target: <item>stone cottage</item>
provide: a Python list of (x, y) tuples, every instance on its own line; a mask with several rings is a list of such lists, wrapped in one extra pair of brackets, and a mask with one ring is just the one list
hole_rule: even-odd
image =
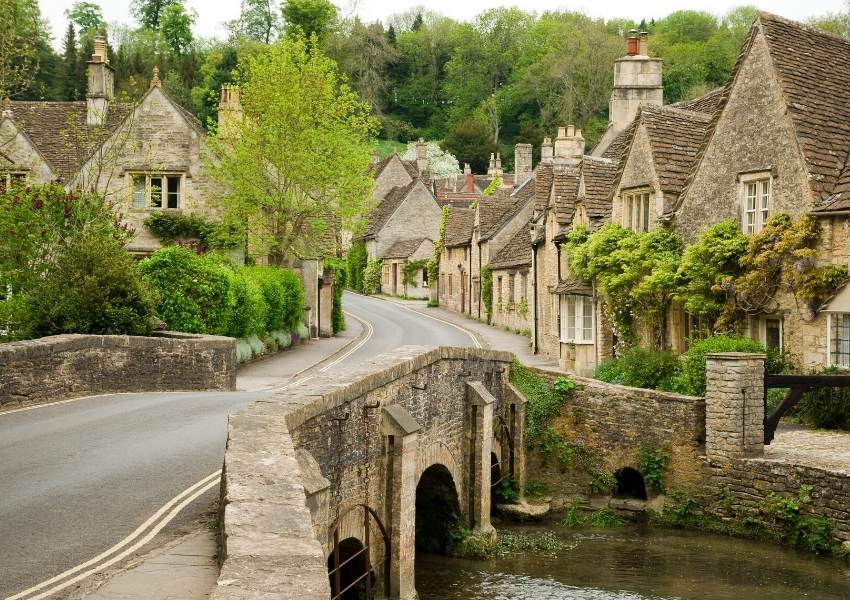
[(422, 299), (430, 298), (427, 262), (433, 256), (433, 241), (426, 238), (416, 238), (408, 240), (399, 240), (383, 253), (381, 292), (385, 294)]
[[(818, 251), (820, 264), (848, 265), (850, 165), (850, 71), (844, 67), (850, 60), (850, 40), (760, 11), (750, 31), (736, 65), (725, 88), (677, 203), (672, 208), (671, 221), (687, 242), (693, 242), (707, 226), (727, 219), (738, 223), (745, 234), (758, 233), (771, 215), (780, 212), (796, 217), (808, 213), (818, 218), (822, 229)], [(789, 351), (802, 366), (850, 365), (850, 315), (843, 290), (813, 315), (792, 293), (781, 290), (767, 307), (748, 317), (747, 334), (770, 347)]]
[(21, 179), (35, 183), (57, 182), (69, 189), (86, 190), (102, 194), (136, 232), (128, 247), (128, 251), (142, 255), (149, 254), (162, 245), (143, 225), (144, 219), (154, 211), (172, 211), (209, 213), (213, 211), (207, 200), (214, 192), (216, 186), (204, 172), (205, 134), (198, 120), (164, 93), (155, 67), (149, 90), (135, 103), (116, 101), (114, 91), (114, 69), (108, 62), (106, 38), (98, 37), (88, 67), (88, 93), (86, 101), (72, 102), (5, 101), (0, 118), (0, 172), (5, 180)]
[(470, 247), (473, 226), (475, 221), (476, 209), (466, 208), (450, 208), (447, 217), (444, 238), (444, 247), (440, 257), (438, 293), (440, 306), (461, 313), (467, 313), (469, 309), (469, 300), (471, 296), (470, 261)]

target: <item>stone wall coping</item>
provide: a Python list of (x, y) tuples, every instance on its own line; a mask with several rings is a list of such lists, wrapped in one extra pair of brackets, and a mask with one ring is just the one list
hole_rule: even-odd
[(792, 470), (800, 474), (805, 474), (813, 476), (829, 476), (843, 478), (850, 478), (850, 472), (839, 469), (788, 462), (786, 458), (752, 457), (721, 459), (705, 456), (701, 458), (710, 466), (721, 467), (729, 464), (740, 467), (745, 467), (749, 464), (757, 464), (779, 469)]
[(767, 355), (763, 353), (735, 352), (717, 352), (713, 353), (704, 354), (706, 359), (721, 360), (736, 360), (734, 361), (745, 359), (766, 359)]
[(649, 399), (692, 404), (704, 404), (704, 397), (692, 396), (671, 392), (627, 386), (605, 382), (603, 381), (542, 367), (529, 367), (524, 368), (557, 377), (567, 377), (572, 380), (578, 385), (609, 391), (616, 394), (627, 394)]
[[(466, 347), (432, 346), (404, 346), (375, 358), (341, 374), (336, 374), (316, 380), (295, 390), (281, 391), (268, 401), (289, 404), (291, 409), (286, 415), (287, 425), (291, 430), (324, 413), (442, 360), (472, 360), (511, 363), (515, 356), (508, 352)], [(313, 401), (304, 402), (304, 397), (312, 397)]]
[(96, 347), (108, 348), (133, 347), (148, 347), (161, 346), (164, 340), (176, 342), (201, 342), (209, 348), (226, 348), (233, 344), (233, 338), (176, 332), (158, 332), (151, 336), (104, 335), (72, 334), (65, 334), (0, 344), (0, 364), (9, 362), (22, 358), (36, 358), (56, 353), (72, 351)]

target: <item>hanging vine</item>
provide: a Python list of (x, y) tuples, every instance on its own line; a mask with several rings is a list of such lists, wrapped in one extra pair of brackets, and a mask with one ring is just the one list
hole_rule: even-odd
[(441, 220), (439, 230), (438, 239), (434, 244), (432, 257), (427, 266), (428, 270), (429, 280), (436, 282), (439, 276), (439, 268), (441, 255), (445, 244), (445, 233), (447, 220), (450, 212), (450, 206), (447, 205), (442, 208)]

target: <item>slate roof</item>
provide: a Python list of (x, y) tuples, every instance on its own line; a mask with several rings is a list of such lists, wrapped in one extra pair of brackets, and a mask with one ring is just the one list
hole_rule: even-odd
[(538, 210), (544, 210), (548, 204), (549, 200), (554, 176), (553, 165), (540, 163), (538, 166), (534, 178), (534, 194), (535, 208)]
[(611, 217), (611, 201), (610, 196), (617, 173), (617, 162), (611, 159), (589, 156), (584, 156), (582, 170), (582, 177), (584, 184), (584, 196), (583, 201), (590, 219), (606, 219)]
[(496, 255), (489, 263), (490, 268), (494, 270), (526, 266), (530, 266), (532, 259), (532, 252), (530, 228), (526, 225), (521, 228), (501, 250)]
[(534, 178), (532, 177), (510, 193), (510, 198), (514, 204), (506, 211), (502, 215), (486, 232), (481, 228), (480, 238), (482, 241), (490, 239), (494, 236), (526, 206), (529, 201), (533, 199), (534, 195)]
[(475, 214), (475, 209), (463, 208), (451, 208), (446, 221), (445, 238), (445, 246), (449, 247), (462, 246), (471, 243)]
[(767, 41), (771, 57), (778, 74), (785, 96), (789, 113), (794, 124), (810, 177), (810, 184), (815, 200), (826, 200), (841, 182), (841, 195), (848, 191), (843, 188), (850, 180), (841, 177), (848, 166), (848, 153), (850, 143), (850, 40), (761, 11), (757, 20)]
[(669, 105), (670, 107), (713, 115), (719, 107), (723, 96), (724, 88), (720, 87), (713, 90), (700, 97), (685, 101), (682, 101)]
[(662, 191), (680, 194), (695, 163), (700, 146), (704, 140), (712, 117), (708, 114), (667, 107), (647, 107), (641, 107), (638, 118), (645, 127), (648, 135), (656, 173)]
[(64, 181), (68, 180), (106, 139), (115, 132), (131, 113), (134, 107), (132, 103), (113, 102), (109, 105), (104, 126), (91, 127), (87, 125), (87, 105), (85, 101), (71, 102), (16, 101), (12, 101), (10, 105), (14, 122), (29, 138), (56, 175)]
[(413, 188), (418, 183), (418, 179), (414, 179), (412, 182), (405, 186), (399, 186), (392, 188), (378, 205), (370, 214), (367, 225), (364, 232), (364, 237), (368, 238), (377, 235)]
[(382, 254), (382, 258), (394, 258), (398, 259), (402, 258), (406, 259), (416, 252), (423, 242), (429, 238), (415, 238), (417, 239), (403, 240), (399, 240), (394, 243)]
[(571, 222), (575, 211), (575, 203), (578, 196), (578, 192), (580, 179), (580, 171), (579, 167), (559, 166), (554, 169), (553, 183), (554, 205), (555, 219), (557, 223), (563, 225)]
[(584, 280), (572, 278), (568, 278), (567, 280), (561, 281), (552, 293), (560, 295), (578, 295), (593, 296), (593, 289), (591, 283)]

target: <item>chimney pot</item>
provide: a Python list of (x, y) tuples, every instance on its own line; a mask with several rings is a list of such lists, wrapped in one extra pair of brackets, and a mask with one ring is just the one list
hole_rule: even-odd
[(642, 56), (648, 56), (648, 32), (641, 32), (638, 44), (638, 54)]

